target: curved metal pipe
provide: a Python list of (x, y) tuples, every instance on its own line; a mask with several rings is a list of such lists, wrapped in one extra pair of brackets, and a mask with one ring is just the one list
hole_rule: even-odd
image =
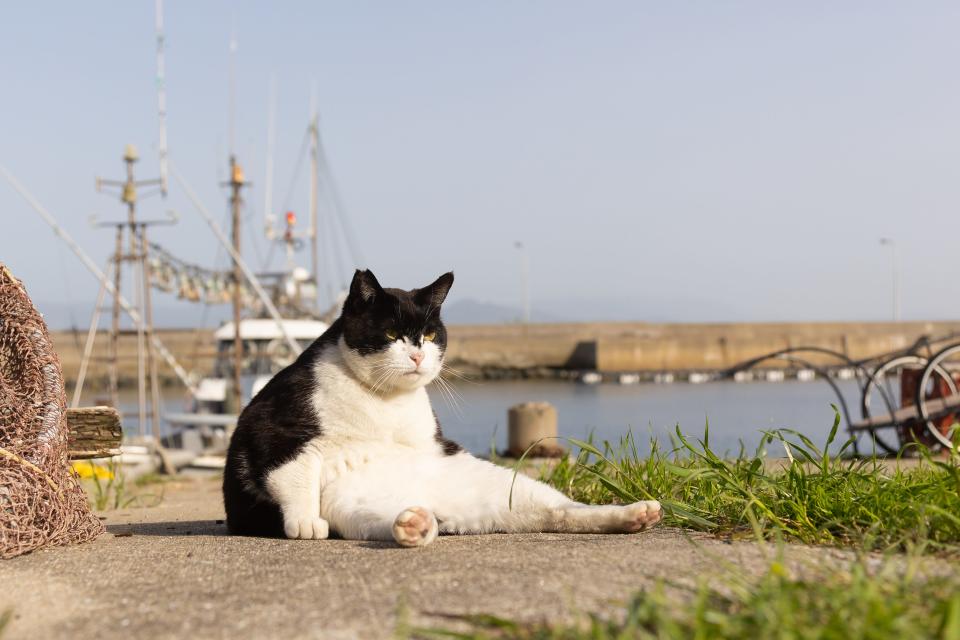
[[(732, 367), (720, 374), (729, 377), (737, 372), (753, 368), (764, 362), (772, 360), (778, 360), (797, 363), (817, 371), (830, 385), (838, 399), (846, 421), (848, 430), (852, 422), (847, 403), (838, 386), (829, 375), (826, 369), (794, 354), (803, 352), (814, 353), (830, 356), (846, 364), (858, 372), (857, 383), (861, 396), (865, 395), (868, 381), (873, 381), (890, 415), (895, 413), (893, 402), (883, 385), (877, 384), (873, 374), (863, 365), (873, 359), (856, 361), (841, 353), (826, 348), (814, 346), (803, 346), (790, 348), (767, 354)], [(875, 439), (885, 451), (890, 449), (886, 445)], [(855, 453), (859, 453), (857, 445), (855, 440)], [(892, 426), (900, 426), (897, 422)]]

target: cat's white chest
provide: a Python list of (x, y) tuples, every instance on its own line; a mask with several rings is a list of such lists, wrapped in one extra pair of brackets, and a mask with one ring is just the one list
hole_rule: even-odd
[(318, 392), (316, 400), (318, 417), (323, 431), (323, 439), (344, 444), (370, 444), (415, 447), (434, 443), (435, 422), (426, 392), (421, 389), (406, 395), (414, 397), (390, 398), (347, 398), (343, 395), (327, 392)]
[(322, 455), (326, 471), (340, 473), (371, 463), (381, 462), (393, 456), (420, 453), (433, 456), (441, 453), (435, 439), (436, 423), (427, 393), (423, 388), (388, 396), (373, 393), (349, 374), (340, 360), (333, 356), (322, 360), (316, 367), (316, 385), (313, 395), (313, 406), (323, 433), (312, 444)]

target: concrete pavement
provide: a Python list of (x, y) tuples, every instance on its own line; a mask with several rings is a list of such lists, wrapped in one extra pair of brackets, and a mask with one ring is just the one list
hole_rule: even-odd
[[(555, 620), (581, 612), (612, 610), (635, 590), (649, 586), (659, 576), (689, 583), (718, 570), (724, 559), (754, 573), (765, 567), (763, 551), (753, 543), (732, 543), (664, 528), (636, 535), (568, 535), (546, 534), (442, 537), (425, 549), (401, 549), (392, 544), (336, 540), (298, 541), (230, 537), (226, 534), (218, 482), (207, 478), (166, 483), (161, 506), (103, 512), (109, 532), (90, 544), (44, 550), (0, 563), (0, 613), (12, 607), (13, 619), (1, 635), (7, 638), (379, 638), (392, 636), (400, 619), (414, 626), (451, 625), (442, 614), (489, 613), (525, 620)], [(849, 556), (845, 551), (791, 547), (790, 556), (800, 561), (841, 561)]]

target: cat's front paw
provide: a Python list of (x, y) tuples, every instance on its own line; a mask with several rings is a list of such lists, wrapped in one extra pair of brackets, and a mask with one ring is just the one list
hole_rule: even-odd
[(654, 500), (642, 501), (623, 506), (625, 514), (624, 523), (624, 530), (629, 533), (639, 532), (654, 526), (662, 519), (663, 510), (659, 502)]
[(406, 547), (421, 547), (430, 543), (437, 537), (439, 529), (436, 517), (427, 509), (420, 507), (411, 507), (406, 509), (397, 516), (392, 529), (393, 536), (397, 543)]
[(284, 532), (287, 538), (294, 539), (326, 539), (329, 534), (329, 526), (327, 521), (317, 516), (293, 516), (289, 517), (284, 517)]

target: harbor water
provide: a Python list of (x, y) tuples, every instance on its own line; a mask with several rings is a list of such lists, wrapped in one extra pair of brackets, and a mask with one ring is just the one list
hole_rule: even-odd
[[(607, 384), (587, 385), (564, 381), (460, 381), (453, 384), (458, 396), (453, 402), (434, 386), (429, 389), (433, 405), (446, 435), (474, 453), (489, 453), (492, 447), (503, 451), (507, 441), (507, 410), (512, 405), (528, 401), (547, 401), (559, 410), (559, 436), (582, 439), (592, 435), (596, 442), (617, 441), (631, 431), (641, 451), (646, 451), (651, 434), (667, 446), (677, 426), (687, 435), (702, 437), (705, 424), (709, 421), (711, 446), (716, 452), (737, 453), (741, 442), (750, 452), (760, 443), (763, 430), (786, 428), (800, 431), (819, 444), (825, 441), (833, 422), (836, 396), (825, 382), (788, 380), (781, 382), (711, 382), (703, 384)], [(856, 420), (859, 415), (859, 393), (854, 380), (837, 380)], [(136, 395), (128, 392), (122, 395), (125, 426), (130, 433), (136, 430)], [(170, 390), (163, 394), (164, 412), (181, 412), (189, 407), (184, 393)], [(770, 456), (784, 456), (782, 446), (768, 448)]]
[[(495, 382), (462, 382), (456, 386), (462, 397), (455, 405), (432, 389), (433, 404), (446, 434), (473, 452), (490, 452), (492, 441), (499, 451), (506, 446), (506, 411), (509, 406), (524, 401), (548, 401), (557, 408), (559, 436), (583, 439), (592, 434), (595, 442), (618, 442), (628, 431), (632, 433), (641, 451), (646, 450), (651, 435), (667, 446), (678, 425), (685, 435), (701, 437), (709, 420), (711, 448), (720, 453), (737, 453), (741, 441), (750, 452), (761, 442), (763, 430), (787, 428), (802, 432), (818, 444), (825, 442), (833, 423), (837, 397), (826, 383), (791, 381), (777, 383), (761, 382), (734, 383), (729, 381), (694, 384), (585, 385), (551, 381)], [(851, 409), (859, 407), (859, 393), (855, 381), (837, 381)], [(784, 456), (782, 448), (769, 447), (769, 455)]]

